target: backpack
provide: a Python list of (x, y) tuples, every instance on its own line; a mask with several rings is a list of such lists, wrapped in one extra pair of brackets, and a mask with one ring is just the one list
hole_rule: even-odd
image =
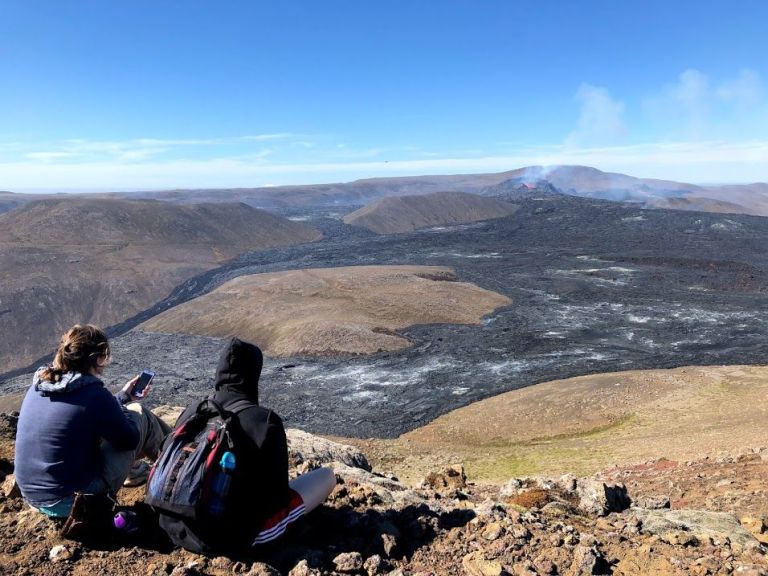
[[(246, 399), (238, 401), (225, 411), (220, 404), (209, 398), (200, 402), (188, 417), (183, 415), (165, 440), (159, 456), (150, 471), (146, 487), (145, 502), (159, 514), (159, 524), (174, 544), (195, 552), (206, 554), (238, 545), (238, 503), (242, 513), (242, 501), (238, 496), (242, 491), (242, 479), (237, 467), (238, 445), (245, 441), (236, 415), (254, 404)], [(235, 457), (235, 467), (231, 474), (230, 487), (225, 497), (220, 499), (213, 489), (221, 469), (220, 462), (225, 452), (232, 452)]]

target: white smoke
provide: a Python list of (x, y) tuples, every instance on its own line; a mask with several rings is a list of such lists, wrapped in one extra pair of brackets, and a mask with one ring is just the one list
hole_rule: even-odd
[(584, 83), (578, 89), (576, 96), (581, 105), (580, 114), (577, 127), (566, 139), (566, 146), (576, 147), (586, 145), (600, 145), (614, 142), (626, 135), (627, 131), (623, 118), (625, 104), (612, 98), (607, 89)]

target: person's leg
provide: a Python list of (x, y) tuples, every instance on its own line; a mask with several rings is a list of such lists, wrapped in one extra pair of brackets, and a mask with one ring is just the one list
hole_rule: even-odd
[(291, 524), (321, 504), (331, 492), (336, 484), (336, 476), (330, 468), (319, 468), (297, 478), (289, 483), (292, 496), (286, 507), (280, 510), (266, 520), (262, 528), (256, 535), (252, 543), (255, 546), (267, 544), (279, 538)]
[(306, 513), (312, 510), (321, 504), (328, 496), (336, 485), (336, 476), (330, 468), (319, 468), (302, 475), (290, 482), (290, 488), (299, 493), (304, 503)]
[(103, 461), (102, 477), (111, 492), (116, 493), (128, 476), (134, 461), (139, 458), (146, 457), (152, 460), (156, 459), (165, 438), (171, 430), (169, 426), (151, 412), (145, 409), (138, 403), (127, 404), (128, 414), (139, 430), (140, 440), (137, 450), (116, 450), (109, 442), (102, 442), (100, 449)]
[(144, 457), (153, 460), (157, 459), (161, 448), (166, 436), (172, 431), (171, 427), (149, 410), (144, 408), (140, 403), (131, 403), (126, 406), (131, 417), (139, 428), (141, 439), (138, 447), (136, 451), (136, 458)]

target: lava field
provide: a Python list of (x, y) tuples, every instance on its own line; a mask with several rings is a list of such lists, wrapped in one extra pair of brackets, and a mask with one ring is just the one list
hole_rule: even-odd
[[(612, 202), (555, 195), (521, 200), (519, 212), (502, 219), (391, 236), (379, 236), (341, 224), (339, 214), (295, 213), (291, 217), (305, 219), (324, 230), (327, 239), (317, 243), (246, 254), (228, 265), (188, 281), (157, 306), (112, 329), (115, 361), (106, 380), (120, 383), (147, 366), (159, 373), (150, 398), (152, 404), (184, 404), (208, 392), (222, 342), (214, 338), (129, 332), (135, 325), (167, 308), (208, 291), (238, 275), (299, 268), (381, 264), (451, 265), (461, 279), (510, 296), (512, 304), (485, 318), (481, 326), (427, 325), (401, 331), (414, 345), (403, 351), (360, 357), (326, 359), (284, 358), (266, 360), (260, 388), (260, 401), (280, 414), (288, 426), (339, 436), (392, 437), (422, 425), (444, 413), (483, 398), (539, 382), (598, 372), (697, 365), (764, 363), (768, 325), (768, 218), (748, 216), (644, 209)], [(4, 393), (20, 392), (30, 383), (28, 374), (5, 380)]]

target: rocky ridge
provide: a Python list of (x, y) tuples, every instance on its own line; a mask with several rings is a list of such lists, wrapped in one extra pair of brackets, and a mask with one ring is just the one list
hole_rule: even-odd
[[(241, 558), (207, 558), (172, 548), (161, 542), (112, 541), (98, 547), (60, 540), (51, 522), (25, 506), (12, 487), (12, 441), (15, 415), (0, 417), (0, 469), (5, 477), (0, 504), (0, 573), (19, 574), (76, 574), (219, 575), (230, 574), (307, 576), (376, 575), (403, 576), (451, 575), (484, 576), (585, 575), (768, 574), (765, 492), (741, 490), (734, 481), (734, 497), (728, 505), (707, 500), (690, 484), (691, 479), (733, 473), (739, 478), (763, 483), (768, 475), (768, 449), (757, 449), (684, 463), (658, 461), (609, 470), (589, 478), (514, 478), (500, 486), (478, 485), (468, 481), (461, 465), (430, 473), (419, 486), (407, 486), (391, 475), (372, 470), (361, 451), (295, 430), (289, 431), (291, 474), (297, 474), (321, 465), (332, 465), (339, 483), (327, 502), (293, 529), (280, 544)], [(120, 493), (124, 505), (141, 498), (141, 488)]]

